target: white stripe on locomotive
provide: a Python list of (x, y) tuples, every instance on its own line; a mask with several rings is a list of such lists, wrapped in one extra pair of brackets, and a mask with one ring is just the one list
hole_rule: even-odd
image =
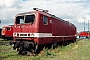
[(77, 35), (75, 35), (63, 36), (52, 36), (52, 33), (13, 33), (13, 37), (35, 37), (39, 38), (46, 37), (73, 37)]

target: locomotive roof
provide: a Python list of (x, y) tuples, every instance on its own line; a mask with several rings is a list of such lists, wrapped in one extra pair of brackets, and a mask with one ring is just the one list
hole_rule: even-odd
[(36, 11), (27, 12), (23, 13), (19, 13), (16, 15), (24, 15), (32, 13), (39, 13), (47, 16), (50, 17), (54, 18), (61, 21), (69, 24), (74, 26), (75, 25), (71, 23), (60, 18), (55, 16), (56, 15), (49, 14), (49, 13), (44, 11), (40, 11), (36, 10)]
[(90, 34), (90, 31), (83, 31), (79, 33), (85, 32), (88, 33), (89, 32)]
[[(69, 24), (74, 26), (74, 24), (73, 24), (68, 21), (66, 21), (58, 17), (57, 17), (54, 15), (47, 13), (48, 14), (53, 18), (54, 18), (61, 21)], [(45, 11), (45, 13), (46, 13), (46, 12)]]

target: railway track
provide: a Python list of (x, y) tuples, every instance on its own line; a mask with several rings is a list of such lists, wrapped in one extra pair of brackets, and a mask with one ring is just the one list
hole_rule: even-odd
[[(10, 40), (4, 40), (0, 39), (0, 47), (2, 45), (9, 46), (9, 44)], [(23, 54), (25, 55), (36, 55), (33, 53), (28, 52), (27, 54)], [(84, 40), (83, 39), (83, 38), (77, 38), (76, 41)], [(41, 50), (39, 54), (41, 54), (42, 51), (43, 53), (45, 48), (43, 46), (43, 50)], [(71, 43), (72, 43), (72, 42), (71, 41)], [(69, 44), (70, 44), (70, 43), (69, 42)], [(60, 44), (60, 46), (61, 46), (61, 45)], [(65, 46), (66, 46), (66, 45), (65, 44)], [(50, 47), (50, 49), (51, 49), (51, 48)], [(29, 53), (30, 53), (31, 54), (29, 54)]]
[(76, 41), (84, 40), (87, 39), (85, 40), (90, 40), (90, 39), (86, 38), (77, 38)]

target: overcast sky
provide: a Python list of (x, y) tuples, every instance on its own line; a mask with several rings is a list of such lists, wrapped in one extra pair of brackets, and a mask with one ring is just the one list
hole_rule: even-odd
[(46, 9), (50, 11), (50, 13), (56, 15), (58, 17), (71, 22), (72, 23), (77, 27), (77, 31), (79, 32), (84, 30), (84, 20), (85, 22), (85, 28), (86, 26), (85, 30), (87, 30), (88, 28), (88, 21), (89, 19), (89, 31), (90, 29), (90, 0), (0, 0), (0, 19), (2, 23), (1, 22), (0, 27), (12, 24), (14, 24), (14, 19), (16, 14), (19, 13), (33, 11), (33, 8), (37, 7), (36, 8)]

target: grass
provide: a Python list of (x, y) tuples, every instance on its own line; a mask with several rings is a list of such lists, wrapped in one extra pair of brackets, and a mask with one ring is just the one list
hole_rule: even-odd
[(0, 39), (0, 45), (8, 45), (9, 43), (9, 41), (8, 40), (4, 40)]
[(79, 41), (78, 41), (74, 43), (72, 43), (66, 46), (60, 47), (59, 45), (57, 48), (48, 50), (49, 49), (44, 49), (44, 50), (40, 52), (41, 53), (36, 56), (28, 56), (18, 55), (15, 49), (14, 51), (12, 48), (12, 46), (8, 45), (5, 45), (4, 46), (5, 42), (7, 43), (6, 44), (8, 44), (9, 41), (5, 41), (1, 41), (0, 39), (0, 44), (2, 43), (4, 44), (0, 45), (0, 56), (0, 60), (90, 60), (90, 40), (86, 39), (84, 39)]
[(72, 43), (66, 46), (64, 46), (60, 49), (61, 48), (57, 48), (61, 50), (58, 51), (60, 52), (55, 55), (58, 55), (52, 58), (54, 59), (50, 58), (47, 58), (47, 60), (49, 59), (54, 60), (90, 60), (90, 51), (89, 53), (90, 49), (90, 40), (85, 39), (74, 43)]

